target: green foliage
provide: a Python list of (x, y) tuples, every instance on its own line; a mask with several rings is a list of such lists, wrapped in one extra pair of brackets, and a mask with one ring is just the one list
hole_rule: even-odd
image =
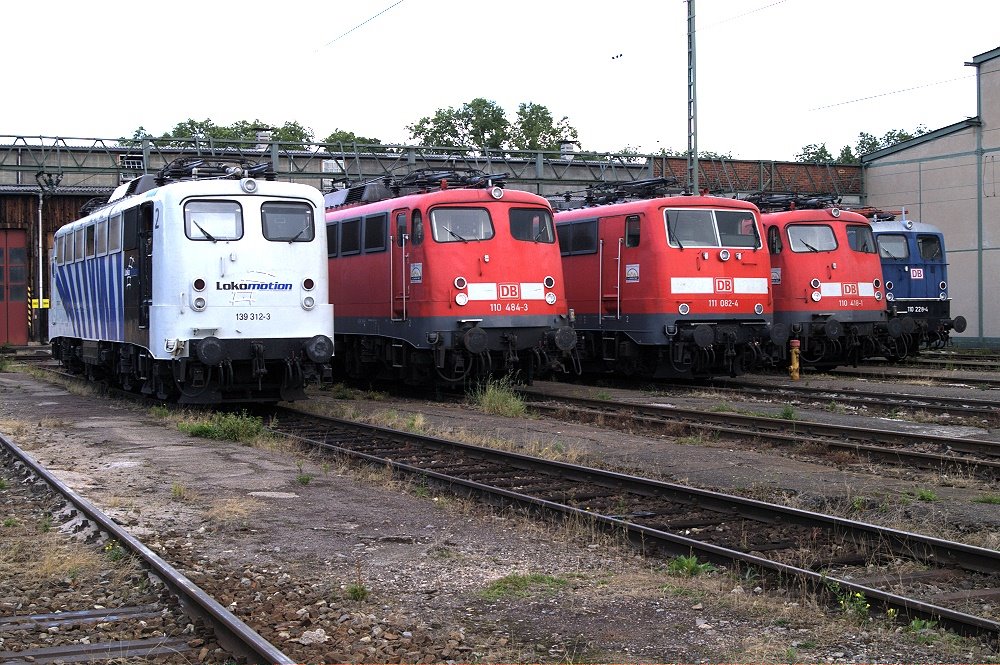
[(360, 602), (366, 599), (369, 595), (369, 590), (364, 585), (357, 583), (347, 586), (347, 594), (349, 599)]
[(438, 109), (433, 116), (426, 116), (407, 126), (411, 139), (424, 145), (445, 147), (487, 149), (558, 150), (561, 140), (577, 140), (577, 130), (570, 125), (566, 116), (556, 122), (547, 107), (530, 102), (519, 104), (514, 123), (508, 121), (506, 111), (494, 101), (483, 98), (475, 98), (458, 108), (452, 107)]
[(38, 530), (43, 533), (50, 531), (52, 527), (53, 522), (51, 516), (45, 515), (39, 522), (38, 526)]
[(356, 144), (379, 145), (382, 143), (379, 139), (366, 137), (358, 135), (353, 132), (348, 131), (337, 128), (330, 134), (322, 140), (323, 143), (334, 144)]
[(262, 418), (248, 415), (244, 410), (239, 413), (212, 413), (208, 420), (192, 423), (179, 423), (177, 428), (193, 436), (221, 440), (229, 440), (243, 442), (248, 442), (263, 433), (263, 423)]
[(176, 482), (172, 484), (171, 491), (171, 498), (177, 501), (181, 501), (187, 498), (188, 494), (188, 489), (183, 485)]
[(510, 574), (491, 583), (480, 594), (487, 600), (497, 600), (503, 597), (525, 597), (537, 592), (548, 593), (553, 593), (567, 586), (568, 580), (558, 577), (537, 573), (529, 574)]
[(790, 405), (785, 405), (779, 415), (779, 418), (787, 420), (796, 420), (795, 408)]
[(918, 489), (915, 494), (916, 498), (920, 501), (930, 502), (937, 501), (939, 498), (937, 494), (932, 490), (926, 489)]
[(7, 480), (3, 478), (0, 478), (0, 490), (4, 490), (8, 489), (10, 485), (9, 484)]
[(867, 132), (860, 132), (855, 146), (844, 146), (835, 160), (824, 144), (809, 144), (803, 147), (800, 153), (795, 155), (795, 161), (801, 162), (840, 163), (858, 163), (860, 156), (887, 148), (898, 143), (910, 140), (928, 132), (927, 128), (921, 124), (911, 131), (899, 129), (888, 130), (881, 138)]
[(696, 555), (685, 556), (683, 555), (671, 559), (667, 567), (669, 573), (676, 575), (691, 577), (697, 576), (702, 574), (717, 571), (716, 567), (710, 563), (706, 562), (699, 562)]
[(145, 138), (157, 138), (160, 145), (177, 146), (189, 145), (195, 139), (199, 141), (214, 140), (234, 141), (240, 142), (232, 145), (247, 148), (255, 147), (258, 143), (258, 133), (270, 130), (270, 140), (276, 142), (287, 142), (298, 143), (311, 142), (315, 136), (312, 129), (304, 127), (296, 121), (286, 121), (280, 128), (258, 119), (252, 121), (240, 120), (226, 126), (216, 125), (211, 119), (197, 120), (190, 118), (176, 124), (172, 130), (164, 133), (159, 137), (154, 136), (141, 126), (134, 132), (131, 140), (122, 140), (126, 144), (134, 144)]
[(472, 402), (482, 410), (489, 414), (511, 417), (520, 417), (526, 413), (526, 407), (522, 398), (518, 395), (513, 386), (510, 378), (506, 376), (496, 380), (492, 379), (474, 388), (470, 395)]
[(913, 618), (907, 628), (910, 632), (915, 632), (927, 630), (934, 630), (937, 626), (937, 622), (932, 620), (928, 620), (917, 618)]
[(167, 418), (171, 413), (169, 408), (165, 406), (161, 405), (157, 405), (150, 408), (149, 411), (150, 415), (156, 418)]
[(9, 372), (11, 365), (11, 361), (7, 357), (0, 355), (0, 372)]
[(301, 473), (297, 475), (296, 480), (298, 483), (304, 486), (309, 484), (309, 483), (313, 477), (312, 475), (305, 473)]
[(836, 598), (839, 606), (843, 612), (856, 621), (860, 623), (865, 621), (869, 618), (870, 606), (864, 594), (860, 592), (852, 592), (842, 589), (838, 583), (834, 581), (826, 580), (825, 584), (827, 588)]
[(128, 551), (120, 544), (116, 541), (110, 541), (105, 545), (104, 550), (107, 557), (112, 561), (118, 561), (123, 559), (128, 555)]
[(833, 157), (828, 150), (825, 143), (820, 144), (809, 144), (803, 147), (800, 153), (795, 155), (795, 161), (802, 162), (809, 162), (828, 163), (834, 161)]
[(18, 525), (17, 519), (13, 517), (8, 517), (3, 520), (2, 525), (4, 527), (10, 528)]
[[(974, 502), (981, 503), (996, 505), (1000, 504), (1000, 494), (987, 494), (973, 499)], [(1, 485), (0, 489), (2, 489)]]

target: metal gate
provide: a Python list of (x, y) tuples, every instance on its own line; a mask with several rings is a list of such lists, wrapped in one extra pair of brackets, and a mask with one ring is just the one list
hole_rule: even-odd
[(26, 345), (28, 341), (28, 305), (27, 278), (28, 274), (26, 240), (26, 231), (16, 229), (0, 229), (0, 344)]

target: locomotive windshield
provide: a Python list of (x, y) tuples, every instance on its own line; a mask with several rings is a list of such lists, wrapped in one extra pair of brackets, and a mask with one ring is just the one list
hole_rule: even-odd
[(434, 208), (430, 213), (432, 233), (434, 240), (438, 242), (464, 242), (486, 240), (493, 238), (494, 230), (488, 211), (484, 208), (442, 208)]
[(510, 209), (510, 228), (511, 236), (516, 240), (536, 242), (553, 243), (555, 239), (552, 218), (548, 211), (543, 209), (515, 209)]
[(943, 257), (942, 245), (940, 237), (935, 235), (918, 235), (917, 239), (917, 243), (922, 260), (939, 260)]
[(205, 201), (192, 200), (184, 204), (185, 234), (191, 240), (206, 240), (214, 242), (222, 240), (237, 240), (243, 236), (243, 223), (242, 210), (239, 203), (232, 201), (221, 201), (217, 200)]
[(793, 252), (809, 252), (832, 251), (837, 248), (837, 243), (832, 227), (825, 225), (795, 224), (787, 227), (787, 233), (790, 247)]
[(846, 228), (849, 246), (855, 251), (863, 253), (876, 253), (876, 246), (873, 233), (870, 226), (849, 224)]
[(881, 258), (885, 258), (897, 260), (909, 258), (909, 251), (906, 236), (893, 234), (879, 234), (877, 241)]
[(298, 242), (309, 242), (313, 240), (314, 236), (313, 212), (311, 207), (305, 203), (285, 202), (264, 202), (261, 207), (261, 213), (263, 234), (266, 239), (273, 241)]
[(730, 247), (759, 248), (761, 243), (753, 213), (749, 211), (737, 210), (721, 210), (682, 209), (664, 211), (668, 242), (670, 246), (683, 248), (688, 247)]

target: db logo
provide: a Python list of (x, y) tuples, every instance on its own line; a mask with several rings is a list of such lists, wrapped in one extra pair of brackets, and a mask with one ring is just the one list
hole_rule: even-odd
[(911, 279), (924, 279), (924, 270), (921, 268), (911, 268), (910, 273)]
[(733, 279), (729, 278), (715, 278), (715, 291), (718, 293), (732, 293), (734, 289)]
[(858, 285), (854, 283), (845, 283), (843, 286), (844, 295), (857, 295), (859, 292)]
[(503, 299), (515, 299), (519, 298), (519, 284), (499, 284), (499, 297)]

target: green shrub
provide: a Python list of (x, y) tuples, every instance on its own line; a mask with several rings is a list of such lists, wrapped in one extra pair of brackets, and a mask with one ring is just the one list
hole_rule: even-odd
[(180, 430), (194, 436), (219, 440), (228, 440), (242, 442), (248, 442), (263, 433), (264, 429), (262, 418), (249, 415), (245, 410), (238, 413), (214, 413), (206, 420), (190, 423), (181, 423), (177, 425)]

